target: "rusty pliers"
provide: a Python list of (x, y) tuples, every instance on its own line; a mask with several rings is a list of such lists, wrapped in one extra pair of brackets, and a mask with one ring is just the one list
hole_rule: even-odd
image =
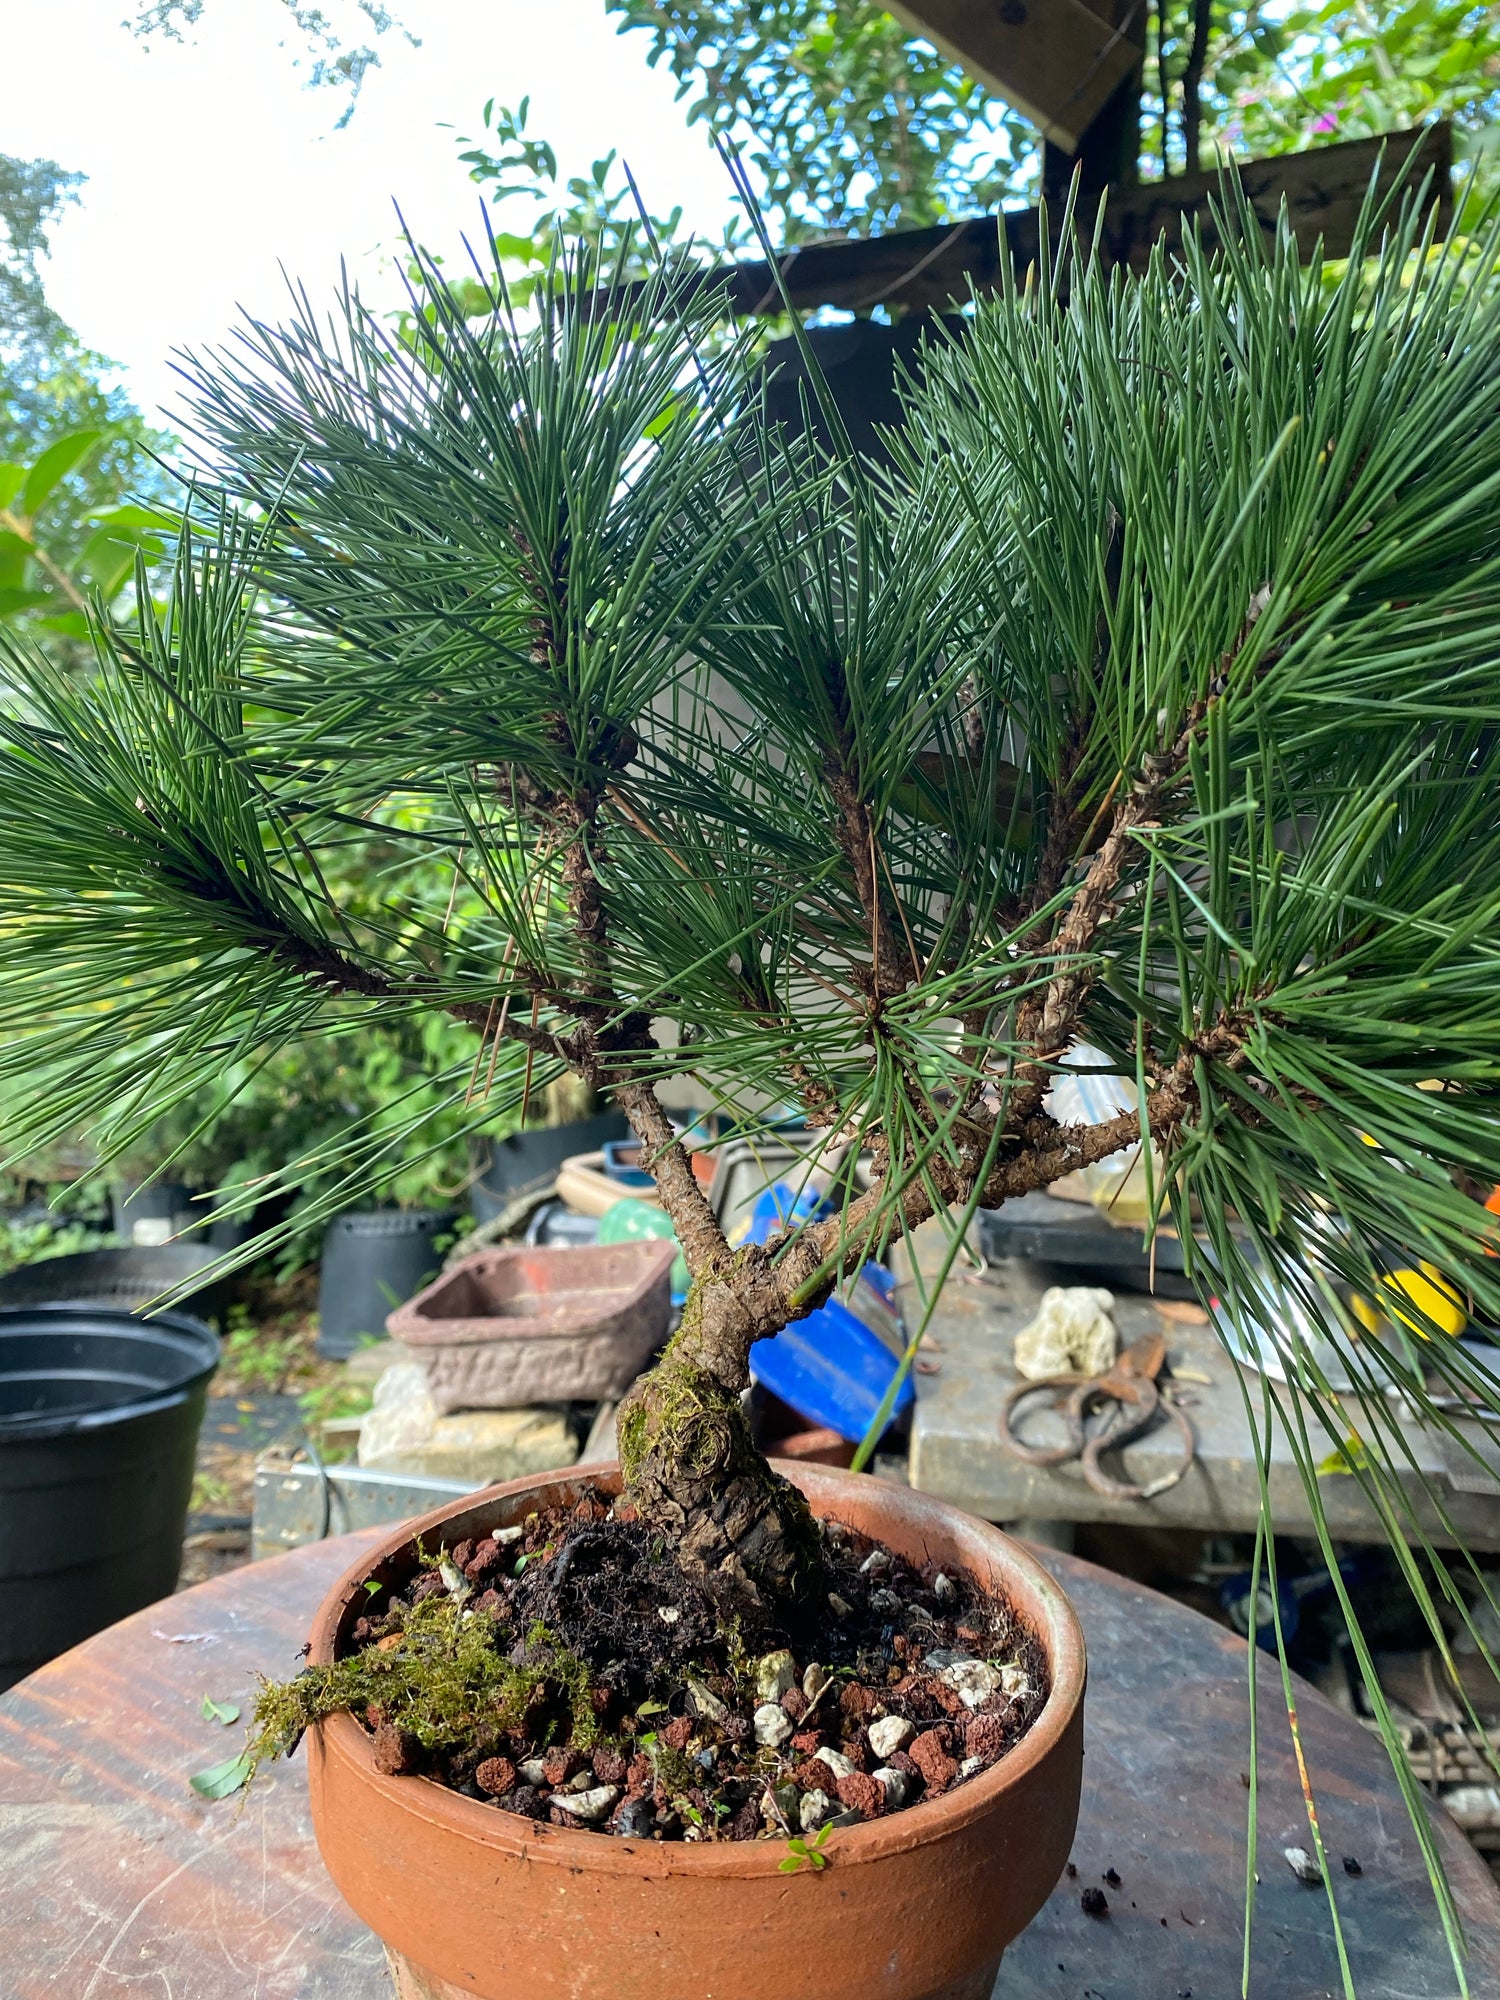
[[(1165, 1340), (1160, 1334), (1147, 1334), (1130, 1345), (1106, 1372), (1095, 1376), (1065, 1374), (1036, 1381), (1020, 1380), (1006, 1395), (999, 1418), (1000, 1438), (1024, 1462), (1043, 1468), (1078, 1459), (1090, 1488), (1111, 1499), (1149, 1499), (1169, 1489), (1183, 1477), (1195, 1457), (1196, 1443), (1189, 1419), (1176, 1403), (1163, 1396), (1157, 1381), (1166, 1360)], [(1143, 1485), (1116, 1480), (1099, 1465), (1101, 1453), (1118, 1448), (1140, 1435), (1152, 1422), (1159, 1409), (1165, 1409), (1183, 1435), (1184, 1451), (1181, 1463), (1169, 1474)], [(1021, 1443), (1011, 1427), (1018, 1404), (1031, 1395), (1047, 1395), (1069, 1429), (1068, 1442), (1055, 1448)], [(1115, 1405), (1091, 1436), (1086, 1429), (1086, 1417), (1101, 1402)]]

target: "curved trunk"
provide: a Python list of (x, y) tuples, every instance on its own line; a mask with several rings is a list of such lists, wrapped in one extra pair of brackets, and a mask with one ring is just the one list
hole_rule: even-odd
[(820, 1538), (804, 1497), (773, 1471), (752, 1440), (740, 1398), (749, 1381), (748, 1354), (754, 1341), (778, 1330), (787, 1317), (785, 1295), (762, 1249), (746, 1249), (727, 1267), (694, 1280), (680, 1326), (656, 1367), (637, 1384), (621, 1406), (618, 1431), (626, 1492), (645, 1522), (661, 1533), (685, 1569), (706, 1584), (724, 1613), (753, 1631), (794, 1629), (816, 1596), (821, 1576)]

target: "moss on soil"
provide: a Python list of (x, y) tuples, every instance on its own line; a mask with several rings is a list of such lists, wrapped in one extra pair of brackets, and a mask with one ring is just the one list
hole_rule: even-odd
[(527, 1632), (519, 1661), (497, 1647), (497, 1619), (489, 1610), (468, 1608), (459, 1598), (443, 1592), (420, 1600), (404, 1613), (400, 1629), (355, 1655), (308, 1668), (287, 1683), (263, 1683), (254, 1708), (255, 1731), (247, 1751), (252, 1764), (291, 1753), (308, 1727), (336, 1713), (378, 1711), (381, 1719), (412, 1735), (424, 1749), (479, 1757), (493, 1750), (503, 1736), (528, 1722), (540, 1697), (559, 1712), (553, 1734), (586, 1749), (597, 1740), (598, 1727), (592, 1702), (593, 1679), (585, 1662), (564, 1647), (539, 1623)]

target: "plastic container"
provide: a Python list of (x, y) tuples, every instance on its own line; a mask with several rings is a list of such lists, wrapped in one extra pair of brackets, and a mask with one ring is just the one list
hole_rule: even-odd
[(513, 1199), (546, 1188), (555, 1178), (563, 1161), (576, 1154), (595, 1152), (608, 1141), (627, 1139), (630, 1128), (623, 1112), (605, 1112), (591, 1118), (553, 1127), (530, 1129), (491, 1142), (490, 1163), (469, 1193), (475, 1221), (482, 1224), (496, 1217)]
[(105, 1303), (126, 1312), (135, 1312), (181, 1286), (189, 1286), (174, 1302), (178, 1308), (191, 1303), (199, 1313), (218, 1315), (229, 1281), (217, 1278), (200, 1282), (201, 1275), (217, 1262), (219, 1253), (205, 1245), (174, 1243), (150, 1248), (98, 1249), (37, 1260), (0, 1276), (0, 1307), (9, 1308), (65, 1302)]
[(637, 1140), (615, 1140), (605, 1142), (602, 1147), (604, 1171), (610, 1178), (630, 1190), (651, 1189), (655, 1187), (655, 1178), (639, 1164), (642, 1148)]
[(808, 1149), (789, 1142), (785, 1136), (730, 1139), (714, 1150), (715, 1172), (708, 1198), (722, 1229), (733, 1245), (745, 1240), (756, 1210), (769, 1192), (779, 1185), (786, 1191), (779, 1199), (786, 1215), (805, 1188), (809, 1172)]
[(132, 1190), (114, 1189), (110, 1195), (114, 1233), (126, 1243), (138, 1248), (158, 1248), (208, 1220), (209, 1210), (194, 1199), (195, 1191), (183, 1183), (154, 1182)]
[(436, 1275), (442, 1261), (433, 1239), (453, 1228), (452, 1212), (392, 1210), (348, 1213), (334, 1218), (325, 1234), (320, 1275), (318, 1352), (328, 1358), (343, 1359), (367, 1342), (383, 1339), (387, 1316)]
[[(833, 1301), (750, 1348), (750, 1375), (816, 1427), (831, 1429), (854, 1443), (862, 1439), (899, 1365), (890, 1348), (840, 1301)], [(892, 1424), (905, 1414), (914, 1401), (913, 1381), (908, 1373), (894, 1401)]]
[(671, 1269), (671, 1296), (674, 1307), (684, 1304), (691, 1277), (676, 1238), (672, 1222), (660, 1206), (627, 1196), (613, 1205), (597, 1222), (597, 1242), (610, 1244), (652, 1239), (672, 1242), (677, 1252)]
[(602, 1399), (623, 1393), (665, 1337), (669, 1319), (669, 1286), (674, 1244), (652, 1240), (574, 1248), (503, 1247), (466, 1257), (388, 1318), (387, 1329), (425, 1367), (435, 1404), (442, 1413), (465, 1408), (510, 1408), (541, 1402)]
[(543, 1202), (533, 1213), (524, 1235), (525, 1244), (530, 1247), (580, 1247), (598, 1242), (600, 1238), (599, 1218), (574, 1211), (555, 1198)]
[(108, 1307), (58, 1304), (0, 1312), (0, 1686), (7, 1686), (82, 1639), (172, 1592), (176, 1585), (207, 1386), (217, 1364), (220, 1344), (206, 1324), (181, 1313), (159, 1313), (148, 1320)]

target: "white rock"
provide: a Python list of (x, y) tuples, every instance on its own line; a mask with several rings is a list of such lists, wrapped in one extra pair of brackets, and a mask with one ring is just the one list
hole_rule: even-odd
[(681, 1614), (679, 1608), (671, 1606), (658, 1606), (657, 1611), (658, 1617), (664, 1622), (670, 1625), (678, 1622)]
[(963, 1759), (959, 1767), (959, 1775), (961, 1779), (974, 1776), (984, 1767), (982, 1758), (974, 1756)]
[(806, 1699), (811, 1702), (815, 1699), (827, 1682), (829, 1677), (826, 1669), (814, 1661), (808, 1665), (804, 1671), (802, 1682), (802, 1690)]
[(798, 1811), (798, 1819), (802, 1832), (815, 1832), (828, 1818), (832, 1809), (832, 1802), (828, 1794), (820, 1789), (814, 1789), (802, 1794)]
[(933, 1579), (933, 1594), (940, 1605), (950, 1605), (958, 1600), (958, 1590), (952, 1580), (943, 1572), (938, 1572)]
[(914, 1725), (907, 1719), (897, 1716), (885, 1716), (872, 1723), (867, 1730), (868, 1741), (876, 1757), (883, 1762), (907, 1747), (917, 1733)]
[(860, 1572), (867, 1575), (873, 1575), (890, 1567), (890, 1555), (882, 1549), (876, 1547), (860, 1565)]
[(539, 1789), (547, 1784), (542, 1760), (534, 1758), (522, 1761), (517, 1767), (518, 1774), (524, 1783)]
[(942, 1669), (940, 1677), (944, 1683), (955, 1691), (969, 1709), (976, 1709), (1003, 1687), (1002, 1672), (983, 1660), (969, 1659), (956, 1662)]
[(761, 1657), (756, 1668), (756, 1686), (758, 1702), (762, 1704), (775, 1703), (796, 1684), (794, 1659), (789, 1651), (779, 1650)]
[(570, 1793), (581, 1794), (593, 1788), (594, 1780), (591, 1772), (586, 1768), (570, 1778), (562, 1789)]
[(566, 1812), (569, 1816), (590, 1824), (604, 1820), (621, 1794), (617, 1786), (603, 1785), (573, 1794), (554, 1794), (551, 1802)]
[(728, 1721), (730, 1712), (726, 1704), (720, 1699), (700, 1680), (688, 1679), (687, 1689), (695, 1714), (698, 1718), (718, 1726)]
[(794, 1731), (794, 1723), (778, 1703), (764, 1703), (756, 1709), (753, 1719), (753, 1729), (757, 1743), (774, 1749), (779, 1748), (790, 1738)]
[(897, 1593), (887, 1588), (881, 1588), (871, 1592), (868, 1601), (870, 1609), (883, 1616), (892, 1616), (900, 1613), (903, 1607), (901, 1599)]
[(853, 1775), (855, 1768), (851, 1760), (839, 1752), (825, 1746), (813, 1753), (815, 1759), (823, 1762), (831, 1772), (835, 1780)]
[(909, 1782), (906, 1773), (889, 1766), (881, 1766), (874, 1771), (873, 1776), (883, 1786), (887, 1807), (893, 1811), (905, 1804), (909, 1789)]
[(444, 1555), (439, 1564), (439, 1572), (447, 1593), (456, 1603), (461, 1604), (473, 1594), (473, 1587), (458, 1568), (448, 1557)]
[(852, 1608), (844, 1598), (836, 1593), (829, 1593), (827, 1600), (828, 1606), (835, 1616), (841, 1620), (846, 1619), (851, 1615)]
[(1311, 1886), (1321, 1883), (1323, 1878), (1317, 1861), (1301, 1846), (1291, 1846), (1283, 1850), (1284, 1859), (1300, 1881)]
[(490, 1538), (502, 1547), (507, 1546), (521, 1539), (524, 1533), (523, 1527), (519, 1525), (513, 1525), (492, 1530)]
[(1051, 1287), (1043, 1293), (1036, 1316), (1015, 1335), (1013, 1358), (1017, 1374), (1028, 1380), (1041, 1380), (1072, 1372), (1090, 1376), (1105, 1372), (1117, 1358), (1118, 1334), (1110, 1316), (1116, 1300), (1107, 1290), (1085, 1286)]
[(1018, 1662), (1005, 1662), (999, 1667), (1001, 1692), (1011, 1699), (1024, 1699), (1031, 1694), (1031, 1683), (1025, 1670)]

